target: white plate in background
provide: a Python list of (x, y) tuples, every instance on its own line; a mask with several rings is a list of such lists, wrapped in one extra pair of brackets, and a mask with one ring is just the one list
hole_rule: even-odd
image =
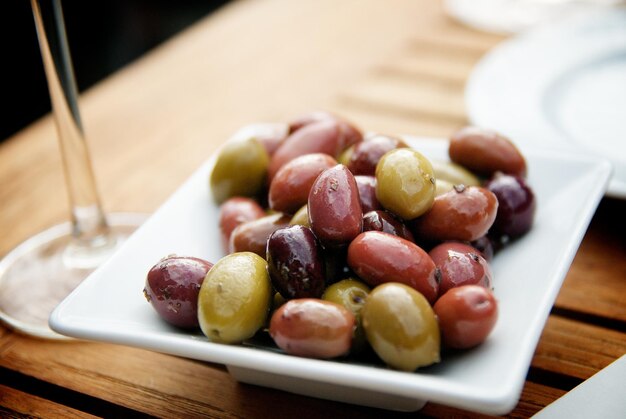
[[(492, 264), (496, 297), (499, 302), (499, 319), (490, 337), (480, 347), (452, 356), (446, 355), (440, 364), (411, 373), (392, 370), (381, 364), (359, 364), (346, 360), (325, 361), (285, 355), (273, 346), (254, 340), (243, 345), (225, 345), (210, 342), (198, 332), (191, 333), (166, 325), (146, 301), (142, 293), (146, 272), (162, 257), (173, 253), (200, 257), (215, 262), (222, 256), (218, 223), (218, 208), (211, 198), (207, 183), (213, 160), (207, 162), (142, 226), (108, 262), (94, 273), (57, 307), (50, 319), (51, 326), (56, 332), (79, 338), (123, 344), (226, 365), (233, 376), (241, 381), (328, 399), (398, 410), (417, 410), (429, 401), (492, 414), (505, 414), (516, 405), (536, 346), (549, 312), (597, 205), (604, 193), (610, 170), (608, 162), (596, 157), (573, 153), (557, 153), (520, 147), (527, 158), (529, 173), (528, 181), (535, 191), (538, 203), (534, 228), (525, 236), (497, 255)], [(440, 159), (447, 157), (447, 141), (406, 137), (408, 142), (427, 156)]]
[(465, 95), (469, 118), (473, 124), (497, 130), (509, 137), (517, 144), (565, 150), (578, 150), (607, 158), (613, 164), (613, 175), (607, 191), (608, 196), (626, 199), (626, 8), (616, 8), (602, 11), (591, 12), (545, 26), (538, 27), (502, 43), (485, 56), (478, 64), (469, 78)]

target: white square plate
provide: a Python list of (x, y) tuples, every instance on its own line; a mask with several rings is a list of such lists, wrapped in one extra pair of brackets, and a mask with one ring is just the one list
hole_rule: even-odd
[[(533, 353), (552, 305), (598, 203), (603, 196), (610, 173), (610, 163), (593, 156), (522, 149), (528, 160), (530, 185), (534, 188), (538, 204), (534, 228), (524, 237), (496, 255), (493, 264), (495, 294), (499, 302), (500, 315), (496, 327), (486, 342), (477, 348), (452, 356), (445, 356), (440, 364), (411, 373), (395, 371), (378, 364), (356, 364), (345, 360), (329, 361), (300, 358), (283, 354), (274, 347), (251, 344), (232, 346), (212, 343), (199, 333), (189, 333), (169, 326), (159, 318), (142, 293), (147, 271), (162, 257), (169, 254), (197, 256), (215, 262), (222, 256), (217, 222), (218, 210), (210, 195), (208, 180), (213, 160), (207, 162), (149, 219), (107, 263), (95, 272), (58, 306), (50, 318), (50, 326), (59, 333), (78, 338), (122, 344), (202, 360), (225, 364), (233, 376), (241, 381), (329, 399), (399, 410), (417, 410), (429, 401), (492, 414), (502, 414), (511, 410), (517, 403)], [(429, 157), (447, 159), (447, 141), (407, 137), (411, 145)]]

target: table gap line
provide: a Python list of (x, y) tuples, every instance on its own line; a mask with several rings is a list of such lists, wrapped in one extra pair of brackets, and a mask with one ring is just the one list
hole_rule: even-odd
[(526, 381), (528, 381), (547, 386), (560, 389), (565, 391), (569, 391), (584, 381), (583, 379), (554, 371), (550, 371), (542, 368), (531, 366), (526, 377)]
[(0, 383), (8, 387), (30, 394), (57, 404), (93, 415), (103, 417), (126, 417), (149, 418), (151, 416), (136, 410), (112, 403), (105, 400), (82, 393), (38, 379), (4, 367), (0, 367)]
[(567, 308), (554, 306), (551, 311), (551, 315), (565, 318), (576, 321), (617, 331), (622, 333), (626, 333), (626, 322), (620, 319), (605, 317), (605, 316), (577, 311)]

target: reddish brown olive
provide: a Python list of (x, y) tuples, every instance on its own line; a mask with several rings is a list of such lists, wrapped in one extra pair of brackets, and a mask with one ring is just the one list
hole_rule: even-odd
[(466, 285), (449, 290), (434, 304), (434, 311), (437, 316), (444, 345), (451, 348), (464, 349), (473, 347), (483, 342), (491, 332), (497, 322), (498, 312), (497, 302), (492, 292), (484, 287), (473, 285)]
[(409, 286), (420, 292), (431, 304), (436, 301), (439, 287), (436, 276), (436, 267), (429, 255), (421, 248), (414, 243), (394, 235), (378, 231), (368, 231), (361, 234), (349, 244), (347, 261), (350, 267), (364, 282), (373, 287), (386, 282), (398, 282)]
[(468, 126), (459, 130), (452, 135), (449, 146), (449, 156), (452, 161), (472, 171), (489, 177), (497, 171), (524, 177), (527, 170), (526, 161), (521, 153), (510, 139), (495, 131), (473, 126)]
[(488, 263), (479, 251), (471, 246), (460, 242), (444, 242), (431, 249), (429, 253), (440, 273), (439, 296), (445, 294), (449, 289), (460, 286), (470, 284), (479, 285), (484, 287), (490, 289), (492, 285), (492, 272)]
[(428, 212), (412, 221), (410, 225), (417, 240), (446, 241), (446, 240), (473, 241), (485, 235), (494, 222), (498, 207), (498, 201), (493, 193), (483, 187), (457, 185), (454, 189), (435, 198), (433, 205)]
[(230, 237), (234, 229), (242, 223), (262, 218), (266, 215), (264, 210), (254, 199), (243, 197), (233, 197), (224, 202), (220, 207), (219, 220), (219, 224), (222, 242), (222, 246), (225, 252), (229, 253), (229, 245)]
[(310, 189), (317, 178), (323, 171), (336, 165), (337, 161), (332, 157), (326, 154), (320, 153), (313, 153), (297, 157), (290, 161), (280, 168), (274, 177), (270, 185), (268, 198), (270, 208), (276, 211), (292, 214), (307, 203)]
[(347, 354), (350, 350), (353, 334), (356, 327), (356, 319), (352, 312), (341, 305), (325, 300), (305, 298), (290, 300), (278, 308), (271, 317), (269, 333), (277, 345), (287, 353), (293, 355), (318, 358), (332, 358)]
[(266, 251), (267, 241), (270, 235), (275, 231), (289, 225), (291, 218), (281, 213), (277, 213), (241, 224), (232, 232), (229, 245), (230, 253), (237, 252), (243, 252), (248, 251), (256, 254), (264, 258), (266, 257)]

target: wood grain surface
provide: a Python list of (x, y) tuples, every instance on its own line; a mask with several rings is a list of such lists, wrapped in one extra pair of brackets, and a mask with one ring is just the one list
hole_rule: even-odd
[[(445, 138), (468, 121), (463, 96), (466, 79), (482, 56), (505, 38), (472, 30), (455, 22), (444, 13), (441, 2), (430, 0), (355, 0), (331, 1), (247, 0), (229, 4), (83, 94), (80, 103), (99, 187), (107, 211), (153, 212), (238, 127), (256, 121), (283, 121), (309, 110), (322, 109), (338, 113), (364, 129), (395, 134), (407, 133)], [(0, 326), (0, 416), (81, 417), (85, 416), (236, 417), (381, 417), (380, 410), (327, 401), (236, 383), (222, 366), (110, 344), (83, 342), (50, 342), (25, 337)], [(519, 403), (508, 417), (529, 417), (626, 352), (626, 201), (603, 199), (571, 267), (537, 347)], [(0, 255), (31, 235), (68, 217), (68, 208), (53, 120), (48, 115), (0, 145)], [(397, 416), (462, 417), (485, 417), (474, 413), (430, 403), (420, 412)]]

